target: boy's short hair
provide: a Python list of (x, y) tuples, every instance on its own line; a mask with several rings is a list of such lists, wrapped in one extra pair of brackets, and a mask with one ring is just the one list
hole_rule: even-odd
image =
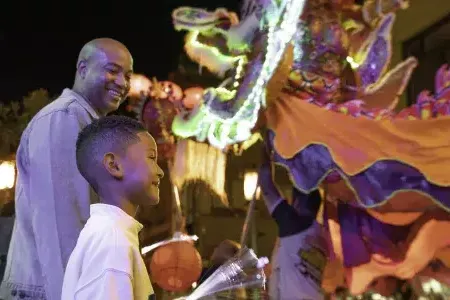
[(147, 131), (140, 122), (131, 118), (123, 116), (112, 115), (95, 120), (81, 131), (78, 136), (76, 144), (76, 160), (78, 169), (81, 174), (88, 182), (97, 193), (100, 184), (97, 181), (97, 175), (98, 171), (102, 166), (103, 157), (108, 152), (112, 152), (124, 154), (129, 146), (136, 143), (140, 140), (136, 134)]

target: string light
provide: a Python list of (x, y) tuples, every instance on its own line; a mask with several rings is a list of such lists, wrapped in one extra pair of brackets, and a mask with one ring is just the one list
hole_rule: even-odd
[[(198, 126), (193, 132), (184, 131), (178, 126), (173, 126), (174, 133), (178, 135), (185, 135), (194, 134), (199, 141), (204, 141), (207, 139), (212, 146), (222, 149), (229, 145), (244, 141), (251, 137), (251, 132), (257, 121), (258, 117), (258, 113), (262, 105), (265, 105), (265, 86), (272, 76), (284, 53), (287, 45), (292, 39), (293, 35), (302, 28), (297, 28), (298, 24), (298, 20), (303, 10), (305, 4), (305, 0), (289, 0), (283, 2), (281, 7), (276, 10), (271, 10), (271, 15), (266, 17), (268, 24), (268, 43), (261, 71), (257, 79), (248, 96), (243, 95), (239, 95), (244, 101), (236, 113), (231, 117), (221, 117), (218, 113), (213, 111), (206, 105), (201, 105), (191, 121)], [(234, 79), (233, 86), (237, 89), (246, 61), (241, 58), (236, 69), (236, 74)], [(209, 89), (205, 96), (209, 95), (210, 99), (220, 96), (223, 90), (215, 89)], [(219, 59), (225, 59), (220, 52), (216, 48)], [(282, 20), (280, 25), (278, 26), (280, 20)]]

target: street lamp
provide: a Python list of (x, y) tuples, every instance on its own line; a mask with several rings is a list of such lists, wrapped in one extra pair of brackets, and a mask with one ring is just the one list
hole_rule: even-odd
[(0, 164), (0, 190), (10, 189), (14, 187), (15, 179), (15, 165), (13, 161), (5, 161)]
[(253, 215), (254, 212), (259, 189), (258, 184), (258, 173), (255, 171), (247, 171), (244, 176), (244, 195), (246, 200), (249, 201), (249, 204), (246, 217), (243, 228), (241, 239), (241, 245), (242, 247), (246, 245), (249, 228), (250, 224), (252, 229), (251, 234), (251, 242), (253, 250), (257, 253), (257, 237), (256, 224), (255, 219)]
[(255, 197), (255, 193), (257, 188), (258, 180), (258, 176), (257, 172), (253, 171), (250, 171), (245, 173), (244, 178), (244, 194), (246, 201), (250, 201)]

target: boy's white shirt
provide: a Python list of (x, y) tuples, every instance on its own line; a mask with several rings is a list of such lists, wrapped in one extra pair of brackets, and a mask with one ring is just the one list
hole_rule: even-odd
[(326, 260), (326, 242), (323, 236), (321, 225), (314, 221), (312, 226), (305, 231), (289, 236), (280, 238), (278, 248), (274, 254), (275, 258), (271, 276), (269, 282), (269, 291), (271, 299), (284, 300), (320, 300), (324, 298), (321, 288), (321, 282), (323, 270)]
[(70, 257), (65, 273), (62, 294), (62, 300), (104, 300), (108, 299), (127, 300), (147, 300), (154, 293), (145, 264), (141, 256), (139, 248), (138, 233), (144, 226), (116, 206), (104, 204), (93, 204), (90, 208), (90, 217), (80, 234), (75, 248)]

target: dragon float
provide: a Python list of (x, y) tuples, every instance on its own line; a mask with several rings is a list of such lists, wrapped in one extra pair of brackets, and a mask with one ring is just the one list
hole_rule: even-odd
[(240, 22), (235, 14), (221, 8), (213, 12), (183, 6), (172, 13), (175, 29), (187, 31), (185, 50), (192, 59), (225, 79), (221, 86), (205, 89), (201, 105), (174, 118), (172, 132), (181, 138), (195, 138), (222, 149), (250, 138), (258, 121), (264, 118), (274, 150), (273, 157), (275, 163), (287, 168), (296, 188), (307, 193), (322, 186), (326, 192), (323, 214), (323, 224), (330, 241), (330, 254), (322, 285), (330, 293), (343, 284), (353, 294), (362, 294), (377, 279), (395, 277), (407, 280), (422, 275), (435, 278), (449, 285), (449, 277), (441, 275), (450, 272), (450, 171), (450, 70), (444, 65), (437, 73), (434, 95), (423, 91), (416, 104), (398, 112), (394, 110), (417, 63), (416, 59), (409, 58), (388, 71), (391, 53), (391, 30), (397, 10), (408, 8), (407, 0), (368, 0), (362, 5), (355, 5), (353, 0), (298, 0), (248, 2)]

